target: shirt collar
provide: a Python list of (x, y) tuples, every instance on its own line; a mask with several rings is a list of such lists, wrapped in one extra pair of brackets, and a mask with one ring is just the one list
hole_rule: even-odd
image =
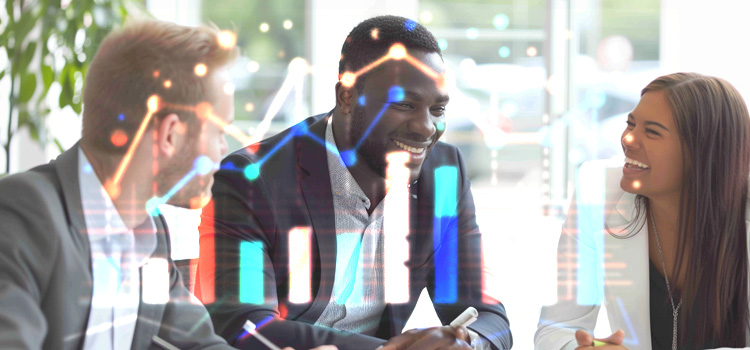
[(156, 246), (156, 226), (152, 217), (148, 216), (144, 222), (131, 230), (127, 227), (93, 169), (83, 150), (79, 147), (79, 167), (78, 172), (83, 212), (89, 240), (93, 244), (105, 243), (116, 240), (121, 247), (131, 249), (135, 252), (137, 257), (143, 257), (143, 264), (152, 254)]
[(328, 145), (327, 159), (331, 181), (332, 188), (334, 196), (354, 196), (365, 202), (365, 207), (370, 208), (370, 201), (364, 193), (345, 165), (343, 160), (340, 156), (332, 130), (332, 119), (329, 115), (325, 133), (325, 141)]

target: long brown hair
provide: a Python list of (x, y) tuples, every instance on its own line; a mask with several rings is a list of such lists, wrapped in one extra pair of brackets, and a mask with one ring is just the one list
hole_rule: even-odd
[(748, 246), (745, 216), (748, 192), (748, 177), (750, 173), (750, 118), (747, 107), (738, 91), (725, 80), (693, 73), (676, 73), (657, 78), (643, 89), (641, 95), (654, 91), (665, 91), (682, 143), (683, 172), (684, 176), (680, 202), (678, 248), (674, 276), (680, 276), (682, 263), (688, 257), (685, 280), (680, 293), (683, 300), (679, 322), (680, 348), (709, 347), (745, 347), (748, 326)]

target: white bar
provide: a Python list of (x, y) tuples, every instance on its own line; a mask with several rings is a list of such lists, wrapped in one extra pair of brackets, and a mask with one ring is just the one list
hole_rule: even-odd
[(405, 303), (409, 301), (409, 271), (405, 264), (409, 257), (409, 245), (406, 239), (409, 232), (409, 194), (408, 183), (410, 172), (405, 165), (410, 155), (406, 152), (397, 152), (388, 154), (387, 159), (389, 164), (386, 171), (387, 186), (389, 186), (388, 194), (385, 198), (384, 209), (384, 266), (385, 302), (390, 303)]
[(310, 259), (311, 239), (311, 229), (308, 227), (297, 227), (289, 231), (289, 265), (290, 273), (289, 300), (293, 303), (308, 303), (311, 299), (311, 263)]
[(166, 259), (160, 258), (152, 258), (142, 267), (142, 289), (143, 293), (142, 298), (144, 303), (153, 304), (165, 304), (169, 299), (169, 267)]

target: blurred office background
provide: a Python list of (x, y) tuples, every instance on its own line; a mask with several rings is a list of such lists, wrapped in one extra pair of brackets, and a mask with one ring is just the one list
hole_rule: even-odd
[[(60, 15), (51, 22), (71, 43), (65, 51), (59, 37), (38, 43), (39, 49), (25, 61), (12, 60), (8, 48), (28, 44), (44, 34), (42, 19), (47, 1), (8, 0), (0, 10), (0, 67), (5, 68), (0, 85), (0, 173), (15, 173), (49, 161), (80, 138), (80, 92), (85, 66), (102, 37), (90, 28), (118, 26), (125, 12), (143, 12), (154, 17), (187, 25), (210, 23), (235, 31), (242, 54), (233, 70), (237, 126), (250, 135), (269, 136), (309, 116), (333, 109), (340, 47), (350, 29), (364, 19), (379, 14), (394, 14), (412, 18), (430, 29), (439, 41), (448, 68), (451, 99), (447, 112), (447, 131), (443, 140), (459, 146), (465, 156), (484, 239), (485, 266), (495, 279), (486, 281), (493, 296), (506, 304), (516, 349), (531, 349), (541, 305), (555, 303), (556, 244), (578, 167), (584, 160), (622, 158), (619, 140), (627, 114), (638, 102), (640, 89), (657, 76), (676, 71), (692, 71), (727, 78), (747, 98), (750, 94), (750, 49), (745, 42), (750, 29), (750, 3), (742, 0), (467, 0), (387, 0), (378, 2), (333, 0), (132, 0), (62, 1)], [(164, 207), (172, 228), (175, 259), (197, 258), (197, 212)], [(37, 24), (26, 23), (29, 40), (22, 43), (9, 41), (9, 23), (16, 25), (28, 11), (38, 11)], [(438, 322), (427, 301), (422, 300), (408, 327), (425, 327)], [(13, 76), (11, 62), (46, 63), (49, 68)], [(606, 320), (596, 327), (601, 336), (609, 331)], [(242, 146), (230, 138), (230, 151)], [(54, 60), (44, 58), (49, 50)]]

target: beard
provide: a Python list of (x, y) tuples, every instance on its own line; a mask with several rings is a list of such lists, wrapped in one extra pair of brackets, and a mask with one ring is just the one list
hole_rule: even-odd
[[(385, 178), (387, 165), (386, 158), (386, 148), (383, 144), (376, 142), (368, 137), (363, 140), (359, 148), (356, 150), (359, 160), (363, 160), (372, 171)], [(366, 124), (365, 111), (363, 107), (355, 105), (352, 112), (352, 123), (350, 135), (350, 144), (355, 145), (363, 138), (366, 131), (370, 126)]]
[[(199, 155), (197, 147), (187, 144), (184, 149), (177, 152), (177, 155), (165, 164), (160, 164), (159, 174), (156, 178), (157, 188), (157, 193), (161, 198), (165, 195), (177, 185), (179, 181), (191, 172), (195, 158)], [(185, 208), (192, 208), (191, 201), (196, 197), (203, 196), (205, 179), (201, 176), (197, 174), (180, 188), (176, 189), (175, 193), (167, 201), (167, 203), (174, 206)]]

